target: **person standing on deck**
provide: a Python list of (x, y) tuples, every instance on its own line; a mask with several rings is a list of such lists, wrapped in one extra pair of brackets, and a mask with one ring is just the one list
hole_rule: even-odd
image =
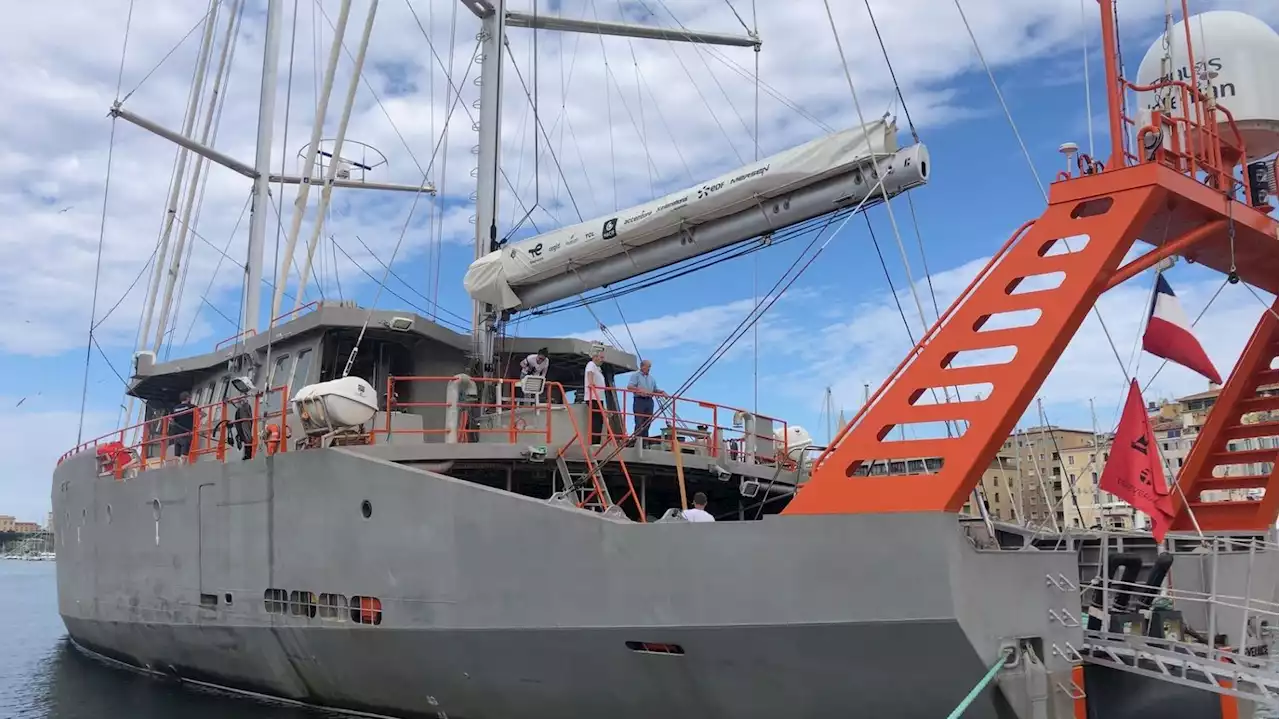
[(179, 403), (172, 408), (167, 427), (167, 433), (170, 439), (175, 457), (186, 457), (192, 444), (194, 423), (194, 407), (190, 404), (191, 396), (189, 392), (182, 392), (179, 397)]
[(584, 375), (584, 393), (587, 400), (590, 430), (590, 445), (603, 444), (605, 414), (604, 403), (606, 388), (604, 375), (600, 367), (604, 360), (604, 349), (597, 349), (586, 364)]
[(693, 508), (687, 509), (682, 512), (682, 515), (685, 520), (691, 522), (715, 522), (715, 518), (709, 513), (705, 509), (708, 502), (708, 498), (704, 492), (699, 491), (693, 495)]
[(664, 392), (657, 387), (656, 382), (651, 373), (652, 362), (648, 360), (641, 360), (638, 372), (632, 374), (628, 384), (627, 388), (633, 395), (632, 409), (634, 416), (635, 427), (633, 435), (633, 443), (638, 441), (643, 448), (643, 438), (649, 437), (649, 429), (654, 412), (654, 396), (665, 396)]

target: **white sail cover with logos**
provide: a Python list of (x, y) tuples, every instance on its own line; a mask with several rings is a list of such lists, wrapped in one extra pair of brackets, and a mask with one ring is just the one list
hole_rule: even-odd
[[(858, 184), (863, 184), (861, 168), (869, 169), (874, 157), (883, 163), (897, 152), (895, 124), (888, 118), (832, 134), (752, 163), (707, 182), (619, 212), (514, 242), (475, 261), (465, 274), (464, 285), (471, 297), (504, 310), (532, 306), (614, 282), (776, 229), (762, 208), (765, 200), (798, 191), (838, 175), (856, 173)], [(636, 265), (631, 273), (615, 268), (603, 283), (585, 280), (560, 288), (552, 296), (543, 291), (537, 302), (522, 297), (522, 289), (556, 276), (573, 275), (607, 259), (637, 251), (649, 244), (663, 240), (678, 240), (675, 245), (694, 245)], [(757, 226), (735, 228), (743, 233), (740, 237), (717, 237), (715, 242), (700, 243), (694, 231), (698, 226), (749, 210)], [(780, 216), (781, 227), (799, 220)], [(887, 181), (884, 194), (894, 194)]]

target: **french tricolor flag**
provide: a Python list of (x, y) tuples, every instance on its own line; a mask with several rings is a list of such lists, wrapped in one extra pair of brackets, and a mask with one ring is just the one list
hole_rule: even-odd
[(1143, 340), (1143, 349), (1149, 353), (1184, 366), (1202, 375), (1215, 384), (1221, 384), (1222, 379), (1193, 333), (1187, 317), (1162, 273), (1157, 275), (1156, 287)]

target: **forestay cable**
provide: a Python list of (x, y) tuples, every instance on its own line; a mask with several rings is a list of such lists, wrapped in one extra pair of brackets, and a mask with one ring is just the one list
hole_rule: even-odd
[[(105, 241), (105, 235), (115, 136), (118, 118), (113, 114), (111, 118), (111, 122), (99, 233), (96, 255), (90, 314), (82, 383), (82, 394), (78, 422), (76, 444), (79, 445), (82, 441), (85, 414), (87, 402), (88, 383), (92, 348), (97, 345), (94, 335), (96, 316), (96, 310), (100, 286), (102, 258)], [(134, 6), (134, 0), (130, 0), (127, 12), (126, 23), (118, 72), (116, 94), (118, 105), (122, 84), (123, 74)]]
[[(1008, 122), (1023, 153), (1035, 181), (1046, 203), (1050, 200), (1025, 143), (999, 88), (998, 84), (991, 69), (987, 63), (959, 0), (953, 0), (983, 68), (987, 75)], [(1091, 309), (1101, 325), (1110, 348), (1128, 382), (1128, 369), (1122, 358), (1099, 309), (1096, 304)], [(1068, 251), (1071, 251), (1070, 243), (1063, 239)]]

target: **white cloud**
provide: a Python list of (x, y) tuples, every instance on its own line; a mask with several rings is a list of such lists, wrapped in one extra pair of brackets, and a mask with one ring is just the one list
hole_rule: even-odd
[[(53, 0), (11, 8), (0, 32), (5, 52), (0, 64), (0, 189), (0, 353), (49, 356), (83, 345), (96, 270), (107, 155), (113, 155), (96, 312), (101, 317), (142, 270), (159, 236), (175, 152), (172, 145), (119, 120), (112, 149), (106, 112), (115, 97), (128, 0)], [(523, 215), (506, 184), (514, 185), (526, 206), (534, 203), (535, 165), (539, 207), (530, 218), (541, 229), (599, 214), (720, 172), (753, 155), (755, 85), (747, 79), (758, 56), (749, 49), (732, 49), (538, 32), (537, 83), (541, 120), (555, 157), (531, 120), (521, 83), (508, 64), (505, 79), (503, 233)], [(410, 198), (337, 192), (328, 234), (375, 276), (382, 268), (354, 239), (357, 234), (385, 261), (405, 233), (398, 258), (441, 258), (440, 243), (471, 244), (474, 154), (476, 20), (460, 3), (382, 2), (364, 75), (382, 103), (362, 85), (348, 136), (382, 150), (391, 161), (374, 175), (385, 182), (418, 183), (426, 166), (442, 199), (420, 204), (405, 231)], [(822, 130), (787, 103), (835, 128), (857, 123), (821, 2), (760, 2), (760, 154), (810, 139)], [(968, 37), (950, 5), (932, 0), (873, 2), (889, 54), (917, 124), (934, 125), (992, 106), (989, 97), (966, 97), (954, 89), (958, 78), (979, 68)], [(249, 181), (221, 167), (210, 169), (176, 321), (176, 335), (202, 344), (236, 329), (211, 311), (194, 320), (205, 286), (220, 312), (236, 318), (248, 220), (238, 221), (249, 193)], [(200, 31), (169, 52), (202, 16), (202, 4), (135, 0), (122, 76), (127, 108), (172, 129), (180, 129)], [(1081, 24), (1078, 0), (1021, 3), (1014, 13), (1005, 0), (968, 0), (963, 4), (988, 60), (999, 74), (1029, 60), (1076, 51)], [(327, 19), (302, 2), (295, 27), (287, 2), (276, 128), (276, 164), (296, 172), (296, 152), (308, 139), (316, 85), (337, 3), (321, 0)], [(216, 148), (248, 163), (253, 157), (264, 2), (250, 2), (229, 78)], [(568, 0), (538, 6), (564, 15), (674, 25), (724, 32), (743, 31), (725, 3), (690, 0), (636, 0), (618, 4)], [(896, 104), (888, 73), (861, 3), (833, 3), (839, 30), (867, 119)], [(839, 331), (859, 353), (853, 384), (902, 353), (882, 336), (895, 327), (896, 311), (875, 305)], [(150, 272), (99, 328), (99, 343), (117, 356), (131, 350)], [(315, 282), (333, 296), (339, 278), (347, 296), (368, 280), (327, 243), (318, 254)], [(1147, 32), (1164, 7), (1158, 0), (1122, 3), (1122, 22), (1130, 33)], [(526, 83), (534, 85), (533, 33), (513, 29), (509, 45)], [(451, 104), (437, 56), (452, 66), (462, 95), (449, 122), (448, 142), (431, 164)], [(277, 222), (288, 226), (295, 189), (284, 189), (284, 217), (268, 216), (267, 278), (273, 276)], [(717, 342), (739, 305), (691, 318), (707, 324), (698, 333)], [(324, 136), (334, 133), (337, 103), (351, 74), (350, 59), (343, 57)], [(678, 330), (656, 323), (638, 328), (655, 348), (675, 343)], [(347, 44), (352, 50), (367, 4), (354, 3)], [(463, 268), (451, 265), (439, 273), (441, 286), (453, 288)], [(423, 275), (422, 293), (435, 297), (434, 270)], [(443, 233), (430, 229), (443, 206)], [(1276, 8), (1253, 3), (1269, 21)], [(283, 89), (292, 82), (287, 123)], [(735, 2), (748, 24), (747, 2)], [(296, 46), (289, 77), (288, 47)], [(794, 331), (785, 322), (770, 331)]]
[[(527, 206), (532, 204), (536, 145), (540, 205), (531, 218), (540, 229), (596, 215), (724, 169), (754, 154), (751, 69), (756, 58), (750, 50), (539, 32), (537, 82), (542, 121), (556, 159), (531, 120), (523, 88), (534, 86), (533, 33), (512, 29), (509, 47), (526, 85), (507, 66), (503, 169)], [(128, 4), (123, 0), (72, 4), (58, 1), (25, 5), (0, 33), (7, 50), (0, 79), (6, 102), (0, 113), (0, 206), (10, 230), (0, 235), (0, 304), (13, 308), (0, 322), (0, 350), (54, 354), (84, 342), (77, 323), (50, 321), (85, 314), (92, 290), (110, 123), (103, 117), (112, 100)], [(438, 161), (429, 174), (450, 203), (441, 238), (426, 226), (430, 203), (421, 203), (398, 256), (420, 256), (438, 241), (471, 243), (468, 198), (473, 189), (476, 18), (458, 4), (416, 3), (382, 3), (364, 75), (383, 104), (361, 86), (349, 136), (380, 149), (392, 160), (379, 179), (415, 184), (430, 161), (451, 106), (447, 178)], [(811, 137), (821, 129), (773, 97), (780, 94), (832, 127), (856, 123), (821, 2), (760, 4), (761, 143), (763, 154)], [(117, 128), (98, 311), (120, 297), (154, 247), (164, 206), (174, 147), (123, 121)], [(950, 86), (958, 75), (976, 69), (972, 48), (952, 9), (913, 0), (876, 4), (880, 28), (917, 122), (928, 124), (954, 118), (968, 103), (989, 102), (957, 96)], [(123, 75), (128, 108), (170, 128), (179, 129), (200, 31), (196, 30), (164, 61), (164, 56), (201, 17), (201, 6), (136, 0)], [(1073, 46), (1082, 21), (1075, 0), (1032, 3), (1015, 13), (996, 0), (970, 0), (964, 6), (989, 62), (997, 69)], [(296, 150), (305, 143), (335, 5), (328, 2), (322, 15), (303, 2), (295, 27), (287, 7), (276, 138), (288, 170), (297, 170)], [(205, 288), (223, 248), (238, 263), (244, 255), (245, 223), (235, 224), (249, 192), (247, 180), (217, 166), (210, 171), (187, 280), (190, 287)], [(216, 147), (247, 162), (252, 156), (264, 8), (254, 1), (247, 12), (229, 77)], [(351, 190), (339, 195), (331, 232), (366, 268), (377, 264), (351, 240), (356, 232), (385, 260), (400, 236), (410, 203), (406, 196), (373, 199)], [(689, 0), (638, 0), (620, 5), (579, 1), (555, 3), (558, 14), (674, 25), (742, 33), (727, 5)], [(871, 117), (896, 104), (878, 45), (852, 39), (873, 37), (860, 3), (836, 3), (833, 9), (865, 111)], [(102, 327), (100, 341), (109, 346), (130, 347), (146, 288), (145, 279)], [(214, 285), (214, 302), (235, 318), (241, 272), (225, 260)], [(363, 274), (329, 250), (317, 272), (333, 294), (334, 265), (350, 286)], [(349, 78), (350, 59), (345, 56), (338, 72), (325, 136), (332, 136), (338, 102)], [(1159, 14), (1159, 2), (1124, 3), (1128, 28)], [(448, 104), (442, 63), (452, 63), (462, 101)], [(524, 214), (504, 186), (503, 231)], [(177, 325), (185, 336), (199, 297), (183, 301)], [(354, 4), (347, 44), (353, 49), (366, 6)], [(207, 332), (235, 331), (213, 315)], [(295, 189), (285, 188), (285, 225)], [(292, 82), (287, 124), (283, 89)], [(440, 282), (452, 282), (461, 268), (450, 267)], [(452, 57), (449, 29), (457, 9)], [(26, 319), (43, 328), (32, 335)], [(295, 46), (290, 80), (288, 51)]]

